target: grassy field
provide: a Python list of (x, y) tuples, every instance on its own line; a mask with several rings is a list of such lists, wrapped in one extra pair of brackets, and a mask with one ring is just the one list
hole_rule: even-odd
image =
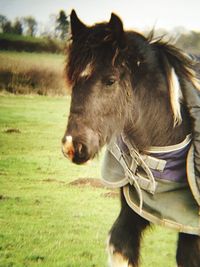
[[(60, 141), (65, 129), (69, 104), (69, 97), (61, 98), (57, 97), (31, 96), (18, 96), (4, 94), (0, 96), (0, 207), (0, 267), (18, 266), (87, 267), (102, 267), (107, 266), (107, 262), (105, 250), (105, 242), (107, 234), (119, 211), (119, 202), (117, 198), (107, 197), (108, 189), (87, 186), (74, 186), (69, 183), (79, 178), (99, 178), (99, 160), (94, 160), (91, 165), (82, 167), (73, 165), (62, 156), (60, 148)], [(176, 234), (172, 231), (156, 227), (155, 231), (151, 229), (147, 231), (142, 246), (142, 267), (174, 267)]]
[(62, 53), (65, 45), (65, 42), (62, 41), (57, 39), (51, 39), (47, 37), (36, 37), (20, 35), (9, 33), (0, 33), (0, 49), (3, 50), (21, 51), (34, 52), (43, 52), (58, 53)]

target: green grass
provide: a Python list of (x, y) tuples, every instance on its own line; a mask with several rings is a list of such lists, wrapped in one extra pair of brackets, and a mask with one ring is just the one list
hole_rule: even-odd
[(5, 39), (15, 41), (19, 41), (19, 40), (21, 41), (34, 42), (38, 43), (36, 42), (45, 42), (45, 38), (41, 38), (29, 36), (20, 35), (16, 34), (6, 33), (0, 33), (0, 39)]
[[(109, 230), (119, 212), (119, 199), (105, 197), (106, 189), (100, 188), (73, 186), (68, 183), (78, 178), (100, 178), (99, 167), (99, 159), (94, 160), (89, 166), (77, 166), (70, 163), (61, 155), (61, 139), (65, 129), (69, 107), (69, 97), (21, 96), (1, 94), (0, 99), (0, 230), (0, 267), (18, 266), (71, 267), (106, 267), (107, 259), (105, 251), (105, 241)], [(175, 250), (176, 236), (175, 232), (157, 227), (147, 231), (142, 244), (142, 262), (141, 267), (175, 267)]]
[(45, 52), (59, 53), (63, 53), (65, 42), (62, 41), (57, 39), (54, 39), (46, 37), (40, 37), (27, 36), (9, 33), (0, 33), (0, 49), (3, 50), (19, 51), (40, 52)]

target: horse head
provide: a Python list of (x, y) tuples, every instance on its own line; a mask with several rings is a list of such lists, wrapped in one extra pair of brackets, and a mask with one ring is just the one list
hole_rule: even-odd
[(127, 134), (131, 141), (141, 150), (150, 145), (166, 145), (181, 141), (188, 130), (182, 119), (182, 115), (187, 113), (180, 104), (181, 94), (177, 68), (183, 58), (185, 64), (180, 71), (186, 76), (191, 63), (185, 56), (171, 46), (159, 41), (154, 41), (134, 31), (125, 31), (121, 19), (116, 15), (112, 13), (109, 22), (96, 24), (92, 26), (86, 26), (77, 16), (73, 10), (71, 16), (71, 30), (72, 36), (68, 51), (66, 70), (67, 83), (71, 88), (71, 105), (67, 128), (62, 140), (63, 146), (63, 153), (75, 163), (84, 163), (93, 158), (104, 145), (109, 143), (111, 139), (123, 132)]

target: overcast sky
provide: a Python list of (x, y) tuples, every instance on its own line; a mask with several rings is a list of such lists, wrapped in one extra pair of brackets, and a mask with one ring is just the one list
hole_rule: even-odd
[(100, 1), (93, 0), (26, 0), (0, 0), (0, 14), (6, 15), (11, 20), (17, 17), (19, 17), (31, 15), (35, 17), (38, 22), (47, 22), (51, 14), (57, 14), (63, 8), (68, 15), (73, 7), (76, 10), (80, 18), (87, 24), (109, 20), (111, 11), (117, 13), (122, 19), (126, 28), (141, 29), (141, 30), (154, 27), (157, 28), (164, 28), (168, 30), (181, 26), (189, 30), (193, 30), (200, 31), (200, 0), (167, 0), (165, 1), (159, 0), (98, 0)]

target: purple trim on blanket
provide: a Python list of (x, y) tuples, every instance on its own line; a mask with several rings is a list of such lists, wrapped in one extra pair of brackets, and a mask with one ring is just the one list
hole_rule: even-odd
[(186, 168), (186, 162), (187, 154), (189, 150), (191, 144), (190, 143), (185, 146), (185, 147), (175, 151), (162, 153), (154, 153), (150, 155), (156, 158), (166, 160), (166, 165), (163, 171), (163, 172), (151, 169), (152, 173), (153, 173), (154, 177), (161, 179), (177, 182), (185, 182), (187, 181)]
[[(159, 171), (152, 169), (151, 170), (153, 174), (154, 177), (160, 179), (167, 180), (180, 183), (186, 183), (187, 181), (186, 166), (186, 160), (187, 156), (191, 143), (191, 142), (184, 147), (171, 152), (167, 152), (157, 153), (155, 152), (149, 155), (158, 159), (161, 159), (166, 161), (166, 165), (163, 171)], [(126, 145), (123, 141), (121, 137), (119, 137), (117, 141), (118, 144), (121, 149), (124, 153), (129, 153)]]

